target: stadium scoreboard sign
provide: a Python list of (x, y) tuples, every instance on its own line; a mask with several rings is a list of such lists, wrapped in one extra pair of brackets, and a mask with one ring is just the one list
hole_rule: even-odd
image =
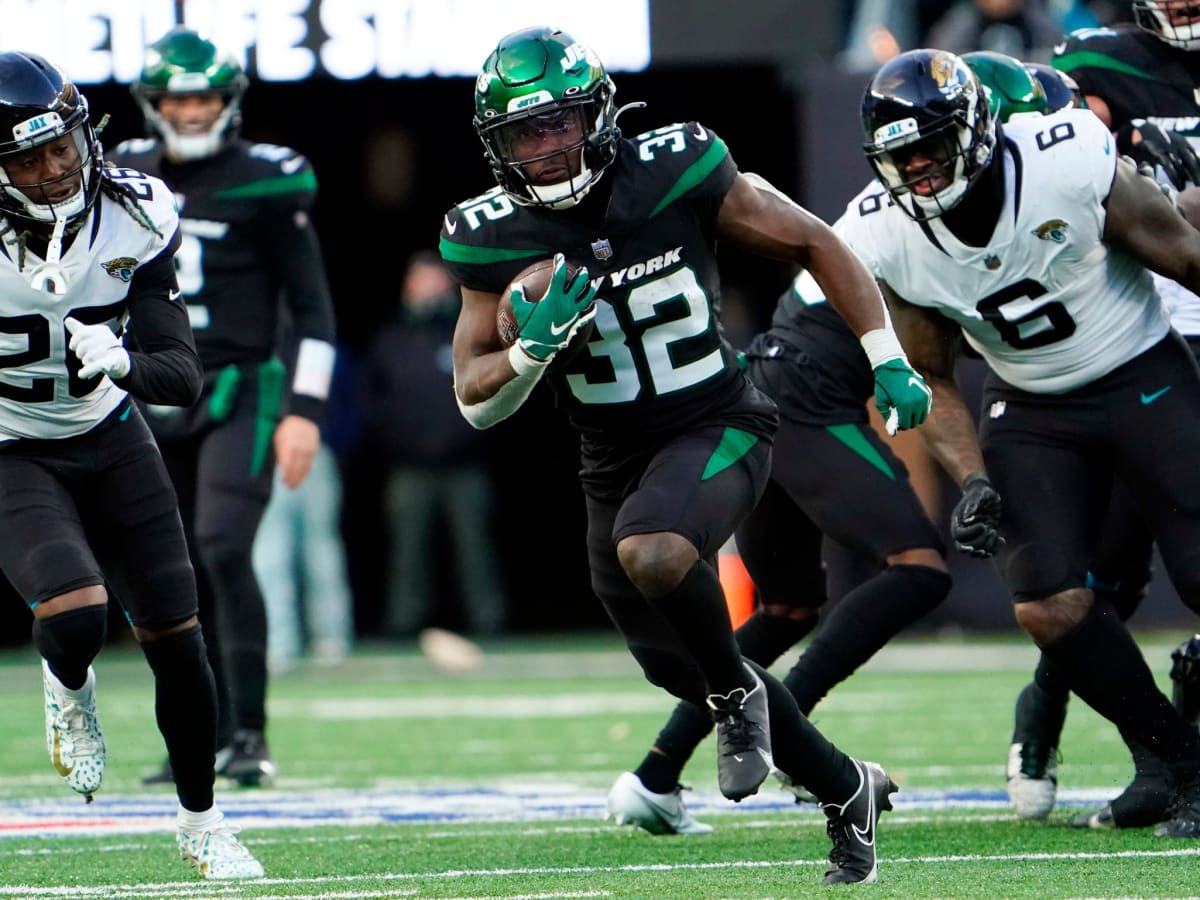
[(62, 65), (72, 79), (85, 84), (133, 81), (142, 65), (144, 47), (178, 23), (193, 27), (239, 58), (255, 79), (283, 82), (319, 77), (349, 80), (372, 77), (474, 76), (498, 37), (524, 24), (544, 23), (564, 29), (590, 44), (611, 71), (638, 71), (650, 64), (649, 0), (608, 0), (603, 5), (581, 0), (0, 0), (0, 50), (35, 51)]

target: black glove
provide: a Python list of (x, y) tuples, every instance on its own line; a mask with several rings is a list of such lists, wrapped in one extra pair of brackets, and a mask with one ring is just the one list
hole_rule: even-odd
[(1200, 185), (1200, 160), (1188, 141), (1183, 135), (1175, 131), (1168, 131), (1143, 119), (1134, 119), (1120, 128), (1116, 134), (1116, 142), (1119, 153), (1130, 158), (1140, 166), (1146, 164), (1163, 171), (1175, 190), (1182, 190), (1189, 185)]
[(986, 476), (976, 474), (968, 477), (963, 484), (962, 495), (951, 514), (950, 528), (957, 550), (974, 557), (983, 558), (992, 557), (1004, 541), (998, 530), (1003, 502)]

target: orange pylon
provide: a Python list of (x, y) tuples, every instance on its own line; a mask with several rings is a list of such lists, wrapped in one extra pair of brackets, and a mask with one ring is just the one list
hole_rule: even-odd
[(732, 628), (737, 629), (750, 617), (755, 607), (755, 590), (754, 585), (742, 560), (731, 543), (718, 554), (718, 574), (725, 596)]

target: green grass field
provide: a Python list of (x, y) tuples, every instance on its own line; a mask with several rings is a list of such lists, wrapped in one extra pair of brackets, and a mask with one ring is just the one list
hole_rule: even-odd
[[(637, 764), (671, 707), (670, 698), (643, 682), (615, 634), (492, 643), (481, 668), (467, 676), (439, 676), (413, 646), (363, 648), (340, 669), (302, 668), (272, 680), (269, 735), (282, 778), (276, 790), (236, 790), (219, 783), (217, 799), (268, 871), (265, 881), (236, 884), (204, 882), (178, 860), (174, 846), (174, 795), (169, 788), (142, 789), (137, 778), (160, 763), (164, 752), (153, 724), (150, 673), (135, 650), (108, 648), (97, 663), (99, 707), (110, 751), (107, 781), (91, 807), (64, 786), (45, 756), (39, 667), (31, 650), (0, 656), (0, 898), (583, 898), (785, 898), (847, 893), (880, 898), (1075, 898), (1184, 897), (1200, 895), (1200, 842), (1158, 840), (1148, 832), (1086, 832), (1067, 827), (1069, 816), (1120, 791), (1131, 773), (1115, 730), (1074, 701), (1063, 740), (1060, 803), (1046, 823), (1017, 822), (1003, 799), (1003, 764), (1011, 732), (1012, 701), (1033, 667), (1034, 649), (1020, 638), (896, 642), (818, 707), (813, 719), (843, 750), (884, 763), (901, 787), (895, 812), (885, 815), (879, 830), (880, 882), (872, 886), (826, 888), (819, 885), (829, 845), (819, 810), (794, 804), (772, 782), (739, 806), (724, 801), (716, 790), (713, 742), (705, 742), (685, 774), (690, 809), (717, 830), (705, 837), (655, 837), (603, 821), (604, 795), (616, 774)], [(1182, 635), (1142, 635), (1146, 655), (1167, 686), (1168, 652)]]

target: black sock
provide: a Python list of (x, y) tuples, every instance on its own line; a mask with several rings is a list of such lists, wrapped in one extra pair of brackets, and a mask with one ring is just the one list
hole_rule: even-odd
[(729, 622), (729, 615), (722, 587), (715, 569), (702, 560), (698, 560), (673, 591), (651, 602), (673, 627), (704, 677), (710, 694), (726, 694), (738, 688), (751, 689), (752, 682), (742, 663), (741, 653)]
[(1092, 708), (1117, 726), (1125, 737), (1138, 742), (1175, 767), (1200, 767), (1200, 736), (1186, 725), (1164, 695), (1158, 690), (1153, 677), (1137, 646), (1110, 606), (1093, 606), (1086, 618), (1063, 637), (1043, 650), (1068, 679), (1073, 691)]
[(1067, 680), (1046, 654), (1041, 653), (1034, 675), (1034, 682), (1046, 697), (1059, 697), (1064, 705), (1069, 697), (1070, 689)]
[(683, 770), (696, 748), (714, 727), (710, 712), (686, 701), (682, 701), (677, 705), (655, 741), (653, 748), (634, 771), (646, 788), (657, 793), (671, 792), (679, 782)]
[(815, 628), (819, 621), (816, 615), (801, 619), (795, 619), (784, 616), (767, 615), (758, 608), (737, 630), (735, 636), (744, 657), (767, 669), (776, 662), (780, 656), (804, 638)]
[(142, 650), (155, 676), (155, 709), (157, 722), (167, 748), (179, 800), (184, 808), (198, 813), (213, 806), (217, 710), (216, 690), (206, 658), (200, 626), (196, 625), (158, 640), (142, 643)]
[(1016, 704), (1015, 726), (1012, 743), (1023, 743), (1040, 742), (1049, 747), (1058, 748), (1067, 710), (1069, 691), (1058, 694), (1050, 694), (1042, 690), (1036, 681), (1028, 684), (1019, 695)]
[(775, 765), (796, 784), (803, 786), (824, 802), (838, 801), (850, 795), (858, 786), (858, 774), (851, 759), (834, 745), (800, 712), (793, 697), (783, 684), (754, 663), (748, 663), (758, 674), (767, 692), (769, 704), (772, 754)]
[[(226, 541), (213, 541), (203, 547), (202, 555), (218, 608), (217, 618), (220, 644), (220, 654), (232, 708), (228, 716), (222, 715), (222, 731), (229, 727), (259, 731), (265, 728), (265, 703), (267, 680), (266, 655), (267, 627), (265, 604), (252, 565), (249, 547), (233, 547)], [(230, 598), (236, 599), (236, 617), (228, 615)]]
[(855, 671), (901, 630), (939, 605), (948, 593), (952, 581), (948, 574), (926, 566), (901, 565), (890, 567), (848, 593), (826, 617), (823, 627), (783, 680), (793, 694), (801, 711), (807, 715), (831, 689)]

